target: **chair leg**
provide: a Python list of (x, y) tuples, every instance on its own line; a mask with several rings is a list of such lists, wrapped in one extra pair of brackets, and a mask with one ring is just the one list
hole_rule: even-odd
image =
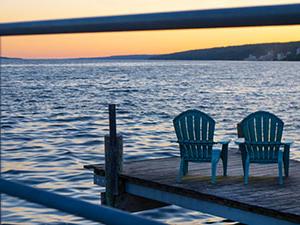
[(212, 184), (216, 183), (216, 176), (217, 162), (216, 161), (212, 161), (211, 166), (211, 183), (214, 183)]
[(285, 176), (288, 177), (289, 175), (289, 160), (285, 161), (284, 165), (285, 163), (284, 168)]
[(223, 176), (227, 176), (227, 159), (223, 159), (225, 160), (222, 160), (223, 166)]
[(279, 184), (283, 184), (282, 169), (282, 161), (280, 162), (279, 160), (278, 165), (279, 179)]
[(245, 165), (246, 157), (246, 153), (243, 151), (241, 151), (241, 155), (242, 161), (243, 171), (245, 175)]
[(212, 152), (211, 167), (211, 183), (215, 183), (216, 181), (216, 175), (217, 165), (219, 161), (221, 156), (221, 152), (217, 150), (213, 150)]
[(183, 168), (183, 175), (186, 175), (188, 172), (188, 161), (185, 161), (184, 159)]
[(221, 155), (223, 167), (223, 176), (227, 176), (227, 169), (228, 153), (228, 144), (223, 144), (222, 147)]
[(288, 177), (289, 175), (289, 146), (285, 146), (284, 149), (283, 158), (284, 168), (285, 176)]
[(181, 159), (180, 164), (179, 173), (177, 178), (177, 182), (181, 182), (182, 178), (184, 175), (184, 168), (185, 160)]
[(289, 160), (285, 160), (287, 161), (284, 161), (284, 168), (285, 176), (288, 177), (289, 175)]
[(283, 155), (281, 151), (279, 151), (278, 154), (278, 168), (279, 180), (279, 184), (283, 184), (282, 169), (283, 159)]
[(244, 184), (247, 185), (248, 184), (249, 170), (250, 164), (248, 156), (245, 161), (244, 170)]

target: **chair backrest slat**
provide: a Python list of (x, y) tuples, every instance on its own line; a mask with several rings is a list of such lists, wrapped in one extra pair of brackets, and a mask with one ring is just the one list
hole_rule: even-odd
[[(258, 115), (257, 114), (254, 118), (255, 122), (256, 140), (257, 142), (261, 142), (263, 141), (262, 138), (262, 117), (261, 117)], [(260, 158), (264, 158), (263, 146), (262, 148), (262, 146), (258, 146), (259, 156)]]
[[(185, 118), (181, 120), (180, 119), (179, 123), (182, 139), (182, 140), (186, 140), (188, 139), (187, 126), (186, 122), (186, 118)], [(187, 152), (184, 154), (187, 154), (190, 150), (190, 146), (188, 145), (183, 145), (183, 149)]]
[[(186, 118), (187, 122), (188, 138), (188, 140), (195, 140), (194, 129), (194, 116), (191, 114), (189, 114)], [(196, 146), (194, 145), (190, 145), (189, 151), (190, 149), (190, 154), (194, 157), (196, 157), (196, 150), (195, 152)]]
[[(280, 143), (281, 141), (283, 129), (284, 124), (282, 120), (273, 114), (263, 111), (259, 111), (249, 115), (239, 123), (240, 136), (244, 137), (246, 142), (245, 149), (250, 154), (250, 160), (263, 161), (276, 161), (280, 145), (274, 145), (274, 143)], [(264, 143), (264, 145), (258, 145), (252, 143)]]
[(268, 142), (269, 140), (269, 119), (270, 119), (267, 115), (263, 115), (263, 140), (264, 142)]
[[(181, 156), (187, 159), (192, 160), (211, 160), (211, 155), (213, 139), (215, 127), (215, 121), (208, 115), (200, 111), (196, 110), (187, 110), (176, 117), (173, 121), (175, 130), (177, 137), (180, 144), (180, 148)], [(199, 141), (196, 143), (180, 143), (183, 141)], [(201, 143), (206, 142), (208, 143)]]
[[(207, 124), (208, 120), (207, 122), (206, 118), (202, 118), (202, 140), (205, 141), (207, 140), (207, 128), (208, 130)], [(208, 153), (208, 147), (206, 146), (202, 146), (203, 153), (204, 157), (207, 157)]]
[[(201, 140), (201, 124), (200, 126), (201, 122), (201, 117), (199, 115), (195, 114), (194, 117), (194, 126), (195, 136), (195, 140)], [(202, 146), (200, 145), (196, 145), (196, 156), (199, 158), (203, 157), (201, 156), (201, 152)]]
[(284, 126), (283, 121), (282, 123), (278, 123), (277, 126), (276, 139), (274, 140), (279, 141), (282, 139), (283, 128), (283, 124)]

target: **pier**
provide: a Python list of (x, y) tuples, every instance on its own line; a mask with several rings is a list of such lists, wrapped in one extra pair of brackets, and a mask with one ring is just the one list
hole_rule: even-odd
[(211, 184), (211, 163), (190, 163), (188, 175), (184, 177), (182, 181), (177, 182), (178, 171), (180, 163), (180, 157), (173, 157), (123, 162), (123, 137), (117, 133), (116, 112), (116, 106), (112, 103), (109, 107), (109, 135), (105, 135), (105, 164), (85, 165), (83, 168), (94, 171), (94, 184), (106, 187), (106, 192), (101, 194), (101, 203), (109, 206), (132, 212), (162, 207), (171, 204), (225, 218), (247, 224), (283, 225), (300, 224), (300, 162), (290, 159), (290, 175), (285, 177), (283, 185), (278, 184), (277, 164), (251, 164), (249, 184), (245, 185), (243, 181), (243, 169), (241, 155), (237, 147), (229, 149), (228, 156), (227, 176), (223, 176), (222, 164), (218, 163), (216, 184)]
[[(135, 206), (135, 211), (139, 211), (137, 207), (140, 205), (140, 210), (144, 210), (147, 202), (150, 208), (159, 207), (168, 204), (174, 204), (182, 207), (207, 213), (248, 224), (300, 224), (300, 162), (293, 160), (290, 161), (290, 176), (284, 180), (284, 185), (279, 185), (277, 181), (277, 165), (273, 164), (266, 165), (256, 164), (251, 165), (249, 184), (244, 186), (243, 179), (243, 174), (241, 157), (236, 149), (230, 149), (228, 160), (228, 176), (222, 177), (222, 165), (218, 163), (218, 175), (216, 184), (210, 184), (210, 163), (191, 163), (189, 173), (181, 183), (176, 182), (180, 158), (174, 157), (144, 160), (124, 163), (123, 170), (120, 174), (119, 177), (123, 192), (119, 194), (121, 201), (114, 207), (126, 208), (130, 210), (130, 204)], [(87, 165), (83, 167), (94, 171), (94, 183), (101, 186), (105, 186), (105, 165)]]

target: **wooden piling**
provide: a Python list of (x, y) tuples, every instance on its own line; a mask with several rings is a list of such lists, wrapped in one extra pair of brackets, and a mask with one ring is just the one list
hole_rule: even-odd
[(123, 167), (123, 139), (121, 135), (117, 134), (116, 123), (116, 106), (112, 103), (109, 107), (109, 135), (105, 135), (105, 182), (106, 192), (101, 194), (101, 200), (102, 204), (113, 207), (128, 211), (133, 212), (160, 207), (168, 205), (168, 204), (138, 196), (132, 195), (126, 192), (124, 183), (120, 177)]
[(120, 188), (119, 175), (122, 171), (123, 155), (123, 139), (121, 135), (117, 135), (116, 126), (116, 106), (112, 103), (109, 107), (109, 126), (110, 134), (105, 136), (105, 170), (106, 188), (105, 201), (108, 206), (115, 207), (116, 196), (120, 194)]

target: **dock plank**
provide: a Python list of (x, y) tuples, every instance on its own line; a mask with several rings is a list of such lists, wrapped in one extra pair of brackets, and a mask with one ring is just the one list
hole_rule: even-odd
[[(241, 157), (236, 151), (231, 149), (229, 152), (228, 176), (222, 177), (222, 162), (218, 163), (217, 176), (217, 184), (210, 184), (210, 163), (190, 163), (188, 175), (183, 178), (182, 182), (178, 183), (176, 180), (180, 159), (179, 157), (175, 157), (126, 162), (124, 163), (123, 170), (121, 177), (124, 181), (159, 190), (208, 201), (224, 205), (265, 215), (300, 223), (300, 162), (293, 160), (290, 161), (290, 176), (284, 179), (284, 185), (278, 185), (278, 173), (277, 164), (251, 164), (250, 169), (249, 185), (244, 185), (243, 180), (243, 173)], [(90, 165), (85, 168), (94, 170), (96, 175), (105, 176), (104, 165)]]

